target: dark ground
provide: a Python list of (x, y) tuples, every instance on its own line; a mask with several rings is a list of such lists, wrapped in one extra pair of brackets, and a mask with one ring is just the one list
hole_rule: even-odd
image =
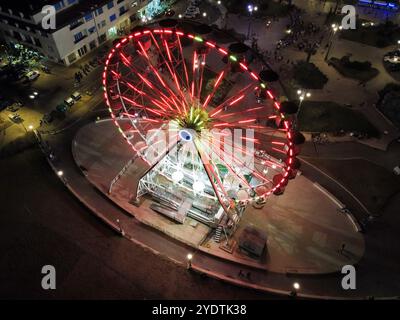
[[(0, 161), (0, 192), (1, 196), (0, 219), (0, 299), (164, 299), (264, 299), (272, 297), (261, 293), (233, 286), (208, 278), (204, 278), (170, 262), (117, 235), (96, 218), (74, 198), (56, 178), (39, 150), (34, 149)], [(57, 272), (57, 290), (44, 291), (41, 287), (41, 267), (47, 264), (54, 265)]]

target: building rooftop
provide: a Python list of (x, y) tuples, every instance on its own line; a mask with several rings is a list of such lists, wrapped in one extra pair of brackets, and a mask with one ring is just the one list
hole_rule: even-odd
[(82, 0), (78, 3), (57, 13), (56, 17), (56, 21), (57, 29), (59, 29), (83, 17), (90, 12), (107, 4), (110, 0)]
[(16, 12), (22, 12), (25, 14), (31, 14), (39, 12), (43, 6), (48, 5), (52, 5), (60, 1), (58, 0), (34, 0), (36, 1), (28, 0), (0, 0), (0, 6), (2, 7), (3, 11), (8, 11), (6, 10), (11, 9)]

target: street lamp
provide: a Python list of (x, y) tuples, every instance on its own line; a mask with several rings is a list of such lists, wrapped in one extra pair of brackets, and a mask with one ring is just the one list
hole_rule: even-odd
[(187, 269), (190, 269), (191, 268), (191, 264), (193, 257), (194, 256), (190, 253), (188, 254), (187, 255)]
[(29, 130), (33, 130), (33, 125), (29, 125), (28, 128)]
[(99, 44), (99, 40), (100, 42), (99, 38), (100, 38), (97, 24), (96, 17), (97, 11), (98, 9), (96, 4), (95, 6), (91, 6), (91, 8), (93, 16), (93, 20), (95, 27), (97, 38), (98, 46)]
[(297, 93), (299, 97), (300, 102), (299, 103), (299, 109), (302, 102), (305, 98), (307, 98), (311, 97), (311, 93), (310, 92), (306, 92), (301, 90), (298, 90)]
[(250, 17), (248, 26), (247, 39), (251, 38), (250, 37), (251, 26), (252, 22), (253, 12), (254, 12), (258, 11), (258, 7), (253, 5), (254, 4), (250, 4), (247, 6), (247, 10), (249, 13)]
[(293, 283), (293, 289), (295, 289), (291, 291), (290, 294), (294, 299), (297, 295), (297, 292), (300, 288), (300, 284), (298, 282), (294, 282), (296, 283)]
[(311, 94), (312, 93), (301, 90), (299, 90), (298, 89), (297, 94), (299, 97), (299, 103), (297, 112), (296, 117), (296, 122), (297, 124), (297, 119), (300, 112), (301, 106), (304, 99), (312, 97), (311, 96)]
[(60, 177), (62, 177), (64, 173), (62, 172), (64, 171), (61, 170), (57, 171), (57, 175)]
[(202, 15), (204, 16), (202, 17), (204, 17), (208, 16), (207, 15), (206, 11), (205, 13), (204, 11)]
[(334, 39), (335, 35), (338, 30), (342, 30), (342, 26), (337, 26), (336, 24), (332, 24), (331, 26), (332, 32), (331, 34), (329, 46), (325, 56), (325, 61), (328, 60), (329, 53), (331, 49), (333, 46)]

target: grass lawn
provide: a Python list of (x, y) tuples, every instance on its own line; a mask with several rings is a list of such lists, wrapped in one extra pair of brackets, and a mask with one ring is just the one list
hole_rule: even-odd
[(308, 101), (303, 101), (298, 117), (299, 125), (301, 131), (312, 132), (324, 132), (335, 133), (343, 130), (346, 132), (356, 132), (364, 134), (367, 134), (372, 137), (378, 137), (380, 132), (360, 113), (349, 108), (332, 102)]
[(379, 214), (389, 198), (400, 191), (400, 178), (384, 168), (371, 162), (362, 159), (342, 160), (318, 159), (306, 159), (328, 173), (344, 185), (373, 213)]
[(372, 79), (378, 75), (379, 73), (378, 69), (374, 68), (375, 67), (366, 68), (365, 70), (361, 70), (354, 68), (350, 65), (346, 64), (340, 59), (334, 57), (329, 60), (329, 65), (333, 66), (339, 73), (345, 77), (358, 80), (359, 81), (366, 82)]
[(384, 89), (379, 92), (380, 99), (378, 103), (378, 107), (382, 113), (398, 127), (400, 128), (400, 86), (397, 84), (391, 83), (393, 84), (387, 84)]
[(327, 76), (320, 71), (317, 66), (311, 63), (304, 61), (299, 61), (294, 67), (293, 72), (293, 76), (294, 80), (298, 83), (298, 85), (304, 89), (322, 89), (328, 80)]

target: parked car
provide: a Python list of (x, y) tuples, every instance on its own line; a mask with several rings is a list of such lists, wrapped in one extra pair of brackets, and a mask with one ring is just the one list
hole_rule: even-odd
[(71, 98), (72, 98), (76, 101), (80, 100), (82, 96), (81, 96), (80, 92), (76, 91), (73, 93), (72, 92)]
[(71, 107), (75, 104), (75, 100), (71, 97), (69, 97), (64, 100), (64, 104), (69, 107)]
[(385, 56), (384, 59), (385, 62), (388, 62), (392, 64), (400, 64), (400, 57), (396, 56)]
[(190, 19), (195, 18), (199, 15), (194, 13), (194, 12), (185, 12), (184, 17), (185, 18)]
[(21, 122), (22, 120), (23, 119), (19, 116), (21, 115), (15, 114), (10, 114), (9, 117), (12, 122), (17, 123)]
[(9, 100), (0, 100), (0, 111), (5, 109), (12, 105), (13, 102)]
[(67, 113), (68, 107), (66, 104), (62, 103), (58, 105), (57, 104), (56, 109), (57, 111), (65, 113), (66, 111)]
[(20, 102), (14, 102), (13, 104), (7, 107), (7, 111), (11, 112), (15, 112), (19, 110), (22, 105)]
[(193, 6), (189, 6), (186, 10), (184, 16), (186, 18), (193, 18), (197, 17), (200, 13), (200, 9), (197, 7)]
[(11, 80), (18, 81), (22, 79), (26, 76), (25, 71), (26, 70), (21, 70), (23, 71), (14, 71), (9, 74), (9, 77)]
[(29, 81), (33, 81), (37, 79), (40, 75), (41, 74), (37, 71), (34, 70), (29, 72), (25, 75), (26, 77)]
[(49, 124), (47, 123), (51, 123), (54, 119), (52, 114), (50, 113), (48, 113), (44, 115), (42, 120), (44, 121), (42, 122)]

